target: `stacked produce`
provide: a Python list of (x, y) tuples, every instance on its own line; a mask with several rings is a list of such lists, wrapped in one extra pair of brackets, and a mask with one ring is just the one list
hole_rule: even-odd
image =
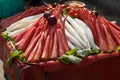
[(120, 39), (119, 41), (120, 35), (120, 27), (113, 23), (107, 20), (103, 17), (99, 15), (96, 11), (91, 11), (82, 6), (81, 7), (79, 3), (75, 3), (74, 5), (59, 4), (55, 5), (48, 5), (44, 11), (44, 13), (41, 13), (36, 15), (32, 15), (28, 17), (26, 17), (10, 25), (2, 34), (2, 35), (8, 42), (10, 51), (11, 51), (10, 57), (8, 61), (10, 62), (13, 58), (18, 58), (18, 60), (29, 63), (38, 63), (42, 61), (55, 60), (59, 60), (67, 64), (72, 63), (79, 64), (79, 63), (83, 57), (93, 54), (96, 54), (104, 52), (108, 52), (119, 51)]
[(72, 17), (68, 16), (67, 17), (65, 23), (65, 31), (68, 42), (71, 46), (71, 48), (76, 48), (80, 50), (85, 49), (89, 50), (92, 49), (98, 49), (97, 45), (94, 43), (94, 41), (92, 33), (88, 26), (82, 21), (80, 19), (76, 18), (72, 19)]
[[(61, 16), (62, 7), (59, 5), (58, 5), (53, 9), (56, 9), (52, 12), (45, 12), (43, 16), (32, 25), (26, 29), (22, 31), (21, 32), (14, 35), (13, 38), (14, 36), (14, 41), (16, 42), (16, 46), (19, 47), (16, 49), (23, 50), (24, 52), (23, 57), (29, 62), (39, 62), (41, 60), (45, 61), (51, 59), (57, 59), (57, 57), (63, 55), (66, 51), (70, 50), (69, 49), (66, 39), (64, 29), (64, 22), (60, 19), (62, 19)], [(13, 30), (12, 28), (9, 29)], [(9, 30), (8, 28), (7, 30)]]
[(116, 25), (117, 24), (111, 22), (107, 20), (103, 17), (98, 14), (99, 13), (95, 11), (91, 11), (85, 8), (86, 7), (78, 8), (78, 6), (73, 7), (71, 6), (70, 6), (66, 8), (69, 12), (69, 14), (75, 17), (79, 18), (85, 22), (90, 28), (92, 31), (95, 41), (95, 42), (99, 47), (101, 51), (106, 52), (112, 51), (116, 51), (116, 50), (118, 46), (119, 44), (120, 46), (120, 39), (119, 41), (120, 35), (119, 36), (120, 32), (120, 27)]

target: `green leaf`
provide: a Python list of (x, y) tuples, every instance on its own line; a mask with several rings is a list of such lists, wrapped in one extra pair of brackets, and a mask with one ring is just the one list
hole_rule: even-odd
[(26, 59), (22, 59), (22, 62), (27, 63), (29, 63)]
[(1, 35), (4, 39), (7, 39), (8, 37), (8, 33), (2, 32)]
[(23, 54), (24, 53), (21, 49), (20, 51), (19, 49), (18, 54)]
[(10, 54), (10, 57), (11, 59), (17, 57), (18, 55), (18, 54), (15, 50), (14, 52)]
[(28, 61), (23, 57), (23, 53), (24, 52), (20, 53), (19, 54), (18, 60), (24, 62), (24, 63), (28, 63)]
[(101, 52), (97, 49), (91, 49), (93, 50), (89, 50), (89, 54), (92, 55), (100, 53)]
[(3, 32), (2, 31), (1, 36), (8, 41), (13, 41), (13, 38), (7, 35), (9, 34), (5, 32)]
[(69, 64), (70, 62), (68, 59), (68, 55), (63, 54), (65, 55), (59, 57), (58, 60), (66, 64)]
[(14, 39), (13, 38), (8, 36), (7, 39), (9, 41), (13, 41)]
[(68, 14), (68, 12), (65, 7), (63, 10), (63, 16)]
[(7, 61), (7, 63), (10, 67), (12, 65), (13, 61), (17, 56), (18, 58), (18, 56), (17, 52), (12, 52), (14, 53), (11, 53)]
[(78, 50), (75, 48), (73, 49), (72, 49), (69, 51), (65, 52), (66, 55), (75, 55), (76, 54)]
[(13, 59), (9, 58), (7, 60), (7, 65), (10, 66), (13, 64)]
[(19, 54), (18, 60), (19, 59), (21, 62), (23, 59), (23, 54)]
[(113, 50), (109, 50), (106, 52), (110, 53), (114, 51)]
[(72, 62), (70, 63), (79, 64), (82, 60), (82, 59), (72, 55), (68, 55), (67, 58), (68, 56), (68, 61)]
[(84, 57), (89, 55), (89, 51), (87, 50), (81, 50), (77, 51), (77, 52), (76, 56), (80, 57)]
[(68, 55), (64, 54), (64, 55), (58, 58), (58, 60), (59, 60), (64, 63), (67, 64), (73, 63), (74, 64), (79, 64), (82, 60), (82, 59), (77, 57), (77, 56), (72, 55)]
[(3, 37), (4, 38), (7, 40), (11, 47), (13, 52), (11, 53), (8, 59), (7, 63), (8, 65), (12, 65), (13, 61), (15, 58), (19, 60), (20, 61), (24, 61), (22, 62), (28, 63), (26, 59), (23, 58), (23, 51), (22, 50), (18, 50), (16, 46), (15, 45), (14, 39), (7, 34), (9, 33), (4, 32), (1, 34)]
[(118, 46), (116, 52), (120, 52), (120, 46)]

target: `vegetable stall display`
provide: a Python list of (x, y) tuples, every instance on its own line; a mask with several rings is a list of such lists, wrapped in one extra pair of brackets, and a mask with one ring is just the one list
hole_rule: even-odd
[[(88, 56), (90, 51), (91, 50), (95, 50), (97, 53), (102, 52), (109, 52), (116, 51), (118, 46), (120, 45), (119, 34), (119, 27), (113, 23), (98, 15), (98, 13), (94, 11), (90, 11), (85, 8), (78, 5), (77, 4), (73, 6), (71, 5), (64, 5), (66, 4), (60, 5), (59, 4), (55, 6), (50, 5), (49, 4), (47, 9), (44, 13), (37, 15), (36, 15), (31, 18), (27, 18), (22, 20), (21, 19), (22, 23), (20, 21), (16, 22), (7, 28), (5, 32), (2, 33), (3, 37), (8, 38), (13, 38), (13, 44), (10, 44), (11, 48), (11, 53), (14, 53), (14, 49), (12, 50), (14, 46), (18, 52), (21, 51), (23, 52), (19, 55), (19, 53), (16, 53), (19, 57), (23, 59), (23, 61), (26, 60), (25, 62), (32, 63), (37, 63), (41, 61), (55, 60), (58, 59), (63, 62), (69, 61), (69, 57), (71, 59), (73, 58), (72, 62), (70, 59), (70, 62), (74, 63), (74, 59), (75, 61), (76, 59), (75, 63), (79, 65), (80, 59), (83, 56), (77, 56), (79, 55), (83, 55)], [(84, 51), (86, 51), (85, 55)], [(66, 15), (65, 13), (66, 10)], [(17, 56), (13, 57), (14, 58)], [(13, 59), (8, 59), (11, 60)], [(73, 49), (73, 53), (72, 52)]]
[[(48, 4), (47, 6), (37, 7), (34, 9), (32, 8), (27, 11), (18, 14), (14, 16), (7, 19), (2, 20), (0, 24), (3, 28), (3, 30), (1, 34), (6, 41), (7, 46), (9, 53), (9, 57), (7, 61), (8, 65), (12, 65), (15, 59), (20, 62), (28, 64), (34, 64), (42, 62), (53, 61), (58, 61), (62, 62), (66, 64), (71, 64), (71, 63), (75, 64), (79, 64), (86, 56), (98, 54), (109, 54), (113, 52), (114, 54), (114, 51), (117, 55), (120, 51), (120, 27), (118, 26), (114, 23), (108, 20), (101, 16), (95, 11), (91, 11), (84, 7), (85, 5), (82, 6), (78, 3), (68, 5), (64, 4), (60, 4), (52, 5)], [(15, 16), (19, 16), (18, 17), (14, 19)]]

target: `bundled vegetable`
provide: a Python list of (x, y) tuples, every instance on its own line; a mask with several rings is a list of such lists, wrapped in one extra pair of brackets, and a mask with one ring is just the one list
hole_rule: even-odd
[[(68, 13), (68, 14), (72, 16), (80, 19), (88, 25), (88, 26), (91, 30), (93, 34), (94, 40), (97, 45), (100, 49), (101, 51), (106, 52), (116, 51), (118, 45), (119, 46), (120, 44), (119, 42), (120, 42), (119, 38), (120, 38), (119, 32), (120, 34), (120, 27), (116, 25), (117, 24), (111, 22), (107, 20), (103, 17), (99, 15), (97, 11), (93, 10), (95, 11), (91, 11), (84, 7), (80, 7), (75, 5), (69, 5), (66, 9)], [(94, 43), (91, 41), (89, 41), (93, 43), (89, 43), (91, 44), (95, 47)], [(76, 21), (79, 23), (81, 23), (78, 20)], [(73, 13), (75, 14), (71, 14), (71, 12)], [(90, 38), (88, 39), (90, 40)]]
[(77, 19), (72, 19), (69, 15), (67, 18), (67, 21), (65, 21), (65, 26), (66, 30), (65, 31), (67, 39), (69, 42), (70, 44), (70, 41), (72, 45), (73, 44), (76, 48), (81, 49), (89, 49), (87, 50), (94, 49), (99, 49), (95, 43), (94, 42), (93, 36), (91, 31), (87, 25), (82, 21), (76, 18)]
[[(13, 36), (16, 43), (16, 45), (18, 48), (18, 50), (23, 50), (24, 52), (23, 56), (28, 62), (33, 63), (37, 62), (44, 61), (52, 59), (57, 59), (58, 57), (63, 55), (66, 51), (70, 50), (69, 45), (68, 47), (67, 41), (65, 35), (64, 28), (64, 24), (62, 23), (64, 23), (61, 19), (61, 13), (62, 9), (61, 5), (58, 5), (54, 8), (56, 9), (52, 12), (48, 11), (50, 12), (45, 12), (42, 17), (41, 16), (39, 20), (38, 20), (32, 25), (25, 29), (14, 35)], [(15, 29), (19, 29), (17, 26), (16, 28), (11, 25), (12, 26), (8, 28), (7, 33), (9, 30), (9, 32)]]

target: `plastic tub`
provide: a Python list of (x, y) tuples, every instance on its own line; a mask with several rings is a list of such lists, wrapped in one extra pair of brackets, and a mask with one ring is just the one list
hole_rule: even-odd
[(23, 11), (24, 7), (24, 1), (22, 0), (0, 0), (0, 18), (2, 18), (2, 19), (13, 15), (19, 12)]

